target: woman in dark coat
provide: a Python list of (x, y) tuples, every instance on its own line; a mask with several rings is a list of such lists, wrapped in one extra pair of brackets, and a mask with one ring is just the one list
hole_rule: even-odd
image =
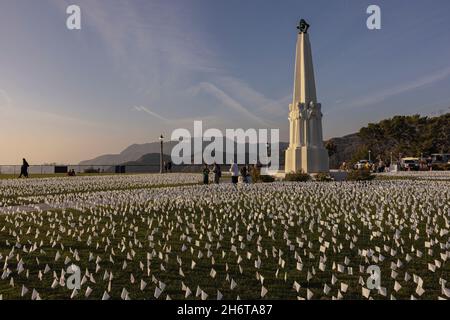
[(219, 184), (221, 176), (221, 169), (219, 164), (215, 163), (214, 164), (214, 170), (213, 168), (214, 176), (214, 182), (217, 184)]
[(248, 183), (248, 177), (247, 166), (245, 165), (241, 168), (240, 172), (243, 179), (244, 184), (245, 183)]
[(207, 165), (208, 164), (204, 164), (203, 173), (203, 184), (209, 184), (209, 173), (210, 171)]
[(23, 163), (21, 167), (21, 172), (19, 176), (20, 179), (23, 175), (26, 178), (28, 178), (28, 169), (29, 165), (25, 158), (23, 158)]

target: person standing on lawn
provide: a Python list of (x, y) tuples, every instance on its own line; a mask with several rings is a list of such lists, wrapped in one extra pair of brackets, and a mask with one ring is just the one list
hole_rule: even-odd
[(221, 174), (221, 170), (220, 165), (215, 162), (214, 163), (213, 171), (214, 175), (214, 182), (217, 184), (221, 183), (220, 182)]
[(238, 183), (239, 171), (238, 165), (233, 161), (232, 163), (229, 171), (231, 172), (232, 180), (233, 185)]
[(248, 170), (246, 165), (244, 165), (241, 169), (240, 171), (242, 178), (243, 183), (248, 183)]
[(205, 162), (204, 167), (202, 172), (203, 176), (203, 184), (208, 185), (209, 183), (209, 175), (210, 171), (207, 164)]
[(22, 176), (26, 178), (28, 178), (29, 177), (28, 172), (29, 165), (25, 158), (23, 158), (23, 163), (21, 167), (21, 172), (18, 178), (21, 178)]

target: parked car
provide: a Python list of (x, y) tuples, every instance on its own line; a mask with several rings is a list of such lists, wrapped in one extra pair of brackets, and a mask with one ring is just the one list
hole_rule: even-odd
[(400, 164), (402, 170), (416, 170), (416, 171), (420, 169), (420, 163), (419, 158), (408, 157), (406, 158), (402, 158)]
[(431, 156), (431, 160), (433, 164), (445, 164), (450, 163), (450, 154), (446, 154), (442, 153), (440, 154), (432, 154)]

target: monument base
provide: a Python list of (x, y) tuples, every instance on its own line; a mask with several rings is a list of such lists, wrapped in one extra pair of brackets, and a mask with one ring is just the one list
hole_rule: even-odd
[(329, 162), (328, 153), (326, 149), (322, 147), (303, 146), (301, 147), (290, 147), (286, 150), (285, 159), (285, 173), (288, 173), (301, 171), (308, 174), (313, 173), (329, 173)]
[[(331, 170), (330, 169), (329, 174), (334, 181), (346, 181), (348, 174), (348, 172), (339, 170)], [(281, 170), (277, 171), (269, 172), (268, 174), (275, 178), (276, 181), (284, 181), (285, 177), (287, 173)], [(313, 174), (311, 174), (314, 180), (317, 173)]]
[[(272, 176), (277, 181), (283, 181), (285, 177), (286, 174), (285, 173), (283, 170), (268, 170), (264, 172), (265, 176), (266, 175)], [(263, 171), (261, 172), (262, 174), (263, 172)]]
[(347, 171), (337, 170), (330, 170), (330, 175), (334, 180), (335, 181), (346, 181), (347, 179), (348, 173)]

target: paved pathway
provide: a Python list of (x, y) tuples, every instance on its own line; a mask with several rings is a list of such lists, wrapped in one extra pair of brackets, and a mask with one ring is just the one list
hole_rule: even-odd
[(55, 208), (45, 203), (40, 203), (38, 204), (22, 205), (18, 206), (4, 207), (0, 207), (0, 214), (4, 214), (22, 212), (33, 212), (45, 210), (50, 210)]
[[(37, 204), (23, 205), (4, 207), (0, 207), (0, 214), (6, 214), (15, 213), (22, 212), (20, 213), (27, 212), (35, 212), (48, 210), (61, 209), (61, 205), (55, 206), (43, 203), (41, 204)], [(69, 208), (69, 206), (66, 207)]]

